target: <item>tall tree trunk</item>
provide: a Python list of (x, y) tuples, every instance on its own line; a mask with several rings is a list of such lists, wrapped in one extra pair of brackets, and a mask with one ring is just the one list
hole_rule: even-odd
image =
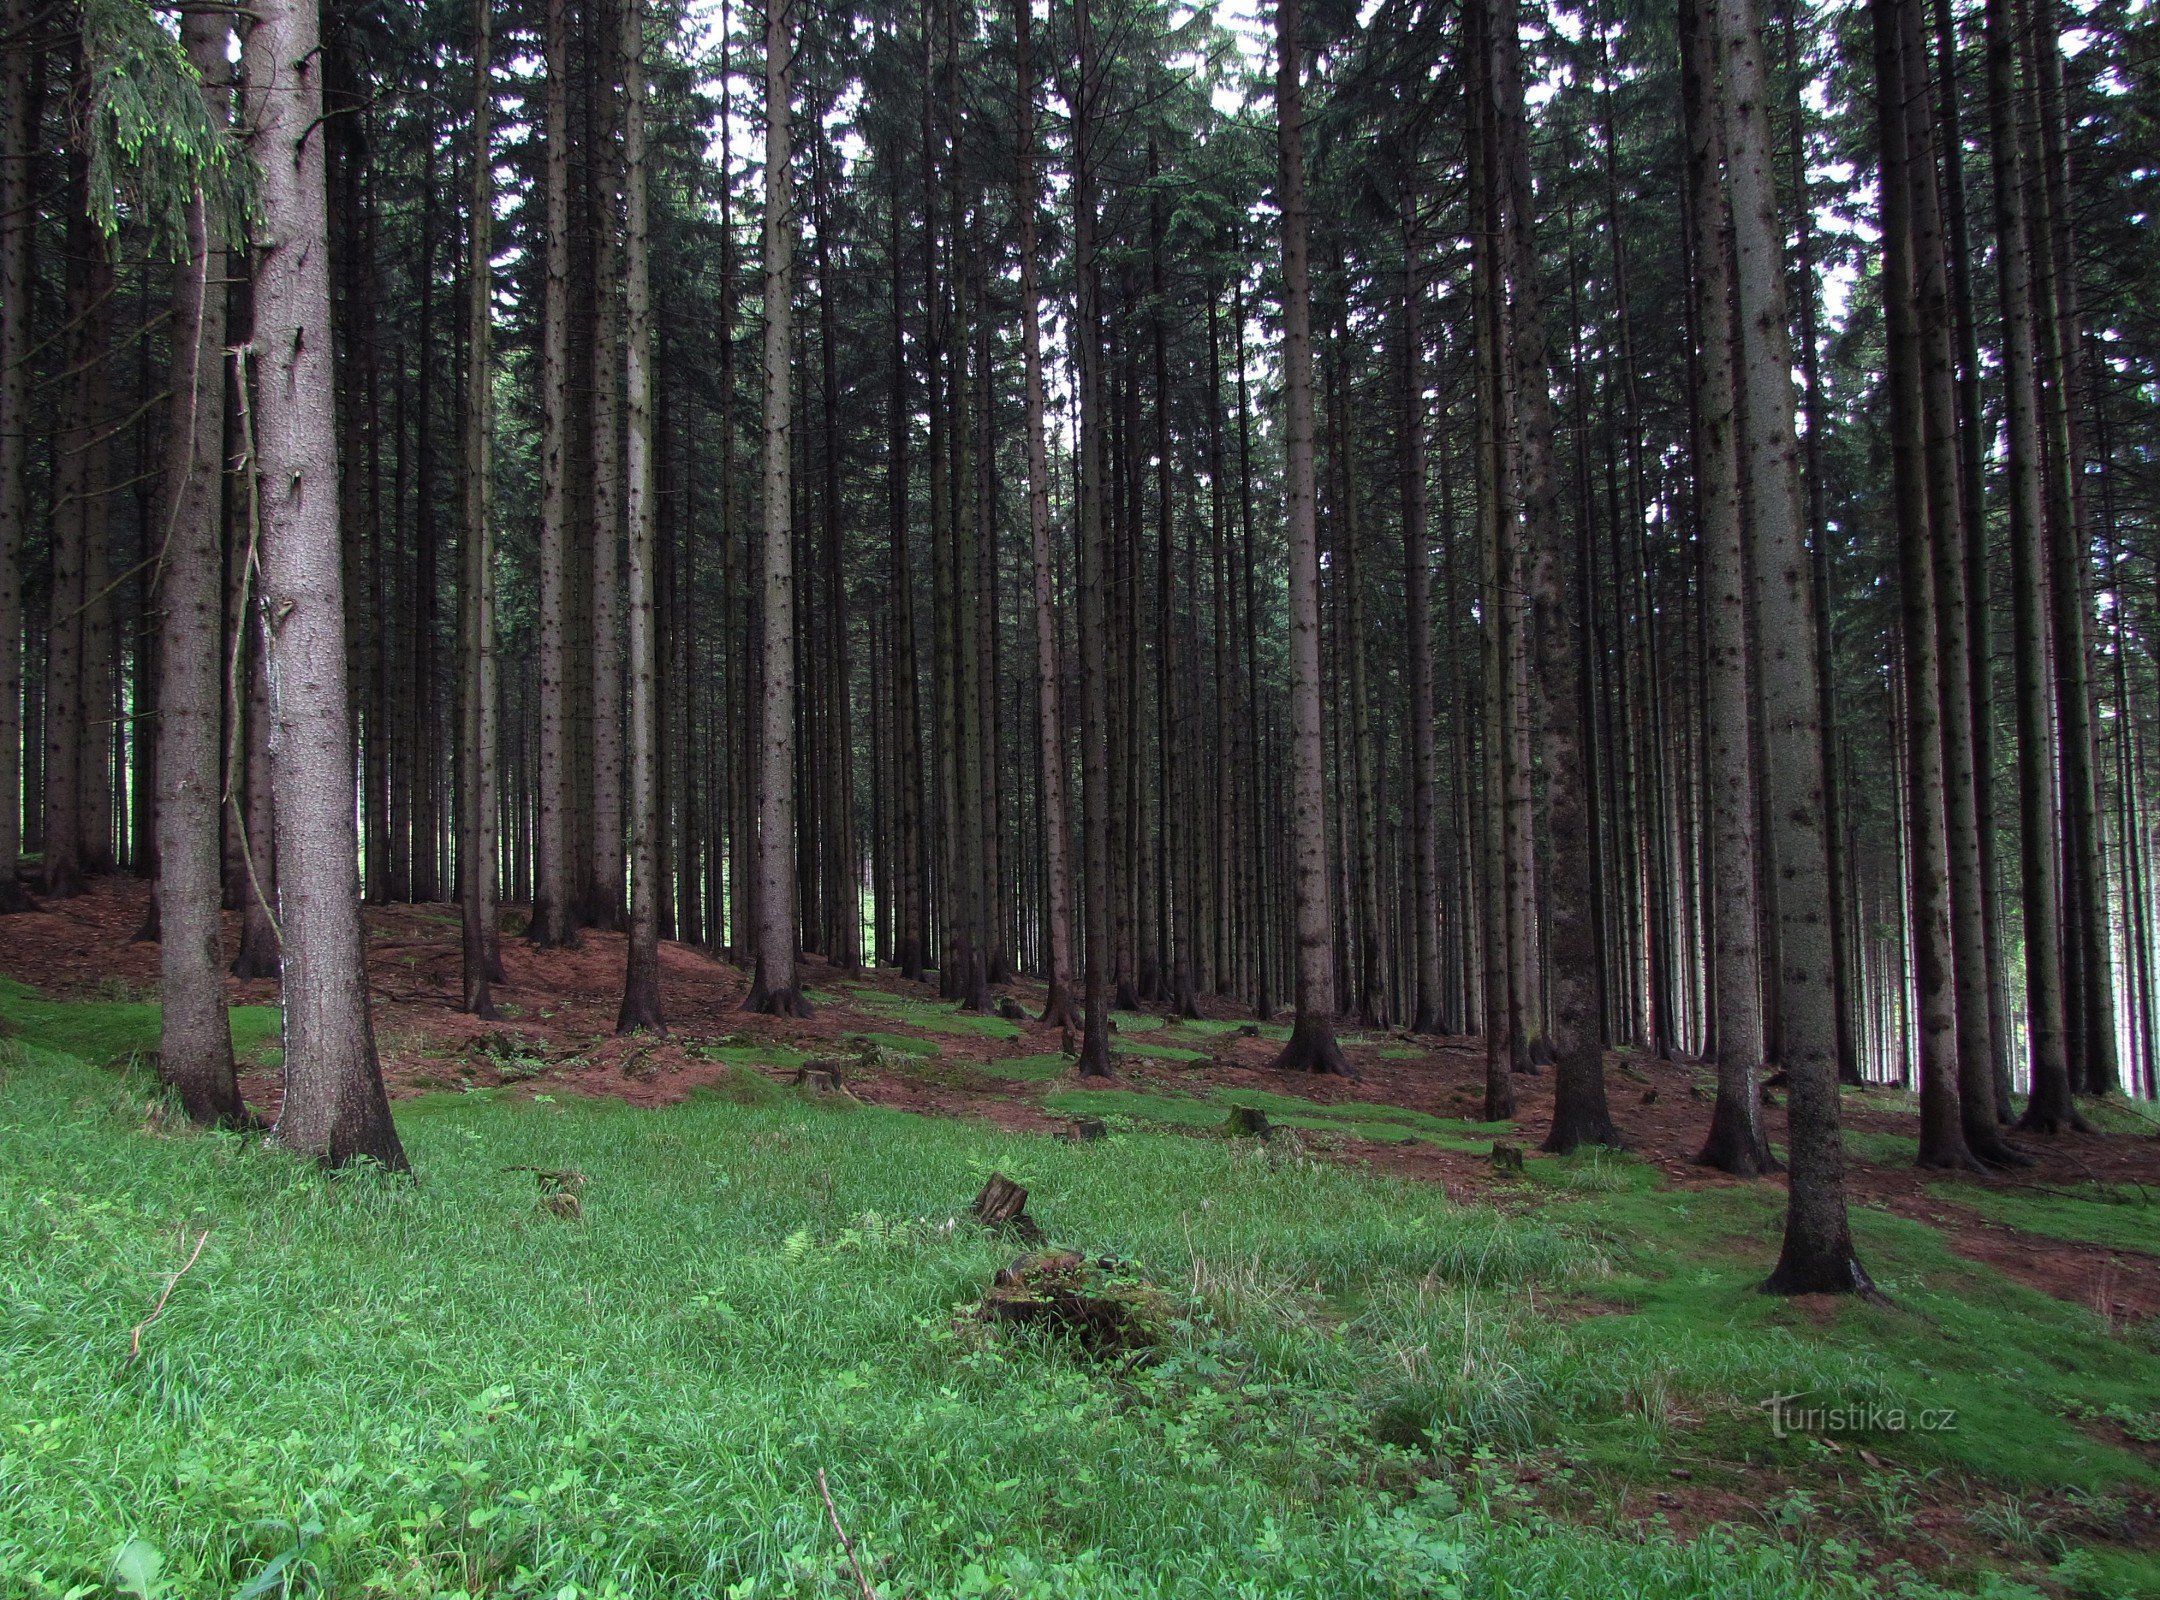
[(298, 0), (261, 0), (246, 35), (244, 116), (258, 170), (265, 237), (257, 243), (251, 347), (256, 365), (253, 491), (261, 524), (264, 646), (267, 659), (283, 949), (282, 1011), (284, 1096), (273, 1138), (286, 1148), (337, 1166), (361, 1157), (400, 1171), (407, 1165), (389, 1110), (375, 1049), (355, 884), (354, 758), (347, 692), (337, 497), (321, 71), (315, 8)]
[[(592, 648), (592, 859), (590, 881), (583, 888), (581, 918), (590, 926), (610, 930), (622, 925), (624, 866), (622, 524), (625, 492), (621, 451), (623, 396), (622, 250), (617, 237), (617, 208), (624, 194), (626, 158), (618, 154), (616, 81), (637, 69), (628, 54), (629, 22), (624, 20), (611, 38), (609, 4), (598, 6), (593, 47), (601, 65), (595, 76), (598, 129), (587, 159), (590, 175), (596, 308), (592, 353), (592, 557), (590, 594), (594, 617)], [(612, 0), (613, 8), (628, 10), (633, 0)]]
[(1036, 88), (1029, 0), (1015, 0), (1014, 14), (1018, 63), (1016, 121), (1019, 252), (1021, 273), (1028, 493), (1036, 632), (1039, 748), (1046, 876), (1044, 892), (1048, 994), (1041, 1021), (1067, 1029), (1082, 1019), (1069, 985), (1074, 975), (1070, 901), (1070, 832), (1066, 800), (1066, 761), (1061, 702), (1062, 680), (1048, 498), (1049, 481), (1044, 422), (1045, 396), (1040, 337), (1040, 298), (1037, 229), (1038, 188), (1034, 125)]
[[(624, 994), (616, 1025), (618, 1034), (642, 1028), (665, 1032), (659, 977), (659, 693), (655, 622), (654, 512), (655, 476), (646, 135), (645, 0), (621, 0), (621, 61), (624, 77), (625, 303), (625, 502), (628, 550), (626, 595), (629, 695), (628, 738), (631, 900)], [(788, 39), (783, 20), (778, 37), (783, 108)], [(786, 172), (785, 115), (783, 109), (778, 164)]]
[(494, 434), (492, 340), (493, 270), (492, 63), (491, 3), (474, 0), (469, 229), (465, 312), (467, 332), (463, 426), (464, 451), (461, 620), (463, 640), (463, 700), (459, 854), (463, 1010), (486, 1020), (498, 1016), (490, 987), (500, 974), (498, 883), (498, 714), (492, 476)]
[[(171, 393), (162, 500), (165, 528), (155, 596), (159, 614), (157, 881), (161, 978), (160, 1079), (174, 1087), (191, 1119), (200, 1124), (237, 1123), (246, 1117), (236, 1082), (221, 955), (220, 769), (222, 594), (221, 523), (224, 422), (224, 218), (213, 216), (200, 190), (188, 205), (189, 260), (176, 264), (173, 283)], [(214, 126), (227, 122), (230, 23), (222, 12), (189, 13), (182, 21), (183, 44), (203, 83), (204, 105)]]
[(19, 881), (24, 793), (22, 753), (22, 561), (28, 534), (32, 251), (35, 229), (31, 168), (37, 98), (32, 92), (34, 0), (6, 0), (0, 19), (0, 153), (0, 915), (26, 910), (31, 905)]
[(1749, 605), (1740, 490), (1727, 208), (1721, 176), (1724, 155), (1712, 82), (1720, 60), (1707, 11), (1694, 0), (1681, 0), (1682, 97), (1686, 108), (1696, 311), (1700, 342), (1697, 485), (1704, 549), (1708, 646), (1705, 689), (1710, 743), (1715, 956), (1713, 1018), (1718, 1083), (1711, 1125), (1698, 1161), (1739, 1176), (1756, 1176), (1776, 1170), (1760, 1120), (1758, 1076), (1764, 1055), (1756, 894), (1756, 816), (1749, 653)]
[(2011, 559), (2021, 878), (2025, 947), (2030, 1096), (2020, 1127), (2051, 1133), (2082, 1124), (2072, 1100), (2057, 879), (2056, 731), (2049, 701), (2048, 576), (2032, 264), (2034, 233), (2026, 209), (2031, 180), (2019, 127), (2018, 38), (2010, 0), (1986, 0), (1990, 135), (2005, 414), (2007, 502)]
[(1925, 382), (1916, 212), (1934, 201), (1927, 130), (1910, 105), (1914, 85), (1905, 46), (1915, 0), (1873, 0), (1884, 245), (1883, 292), (1888, 330), (1893, 480), (1899, 551), (1901, 634), (1910, 925), (1919, 1031), (1920, 1165), (1938, 1167), (1970, 1166), (1960, 1119), (1957, 1075), (1961, 1011), (1955, 982), (1943, 721), (1944, 691), (1934, 588), (1936, 540), (1927, 458)]
[(765, 82), (766, 140), (763, 258), (764, 378), (763, 439), (763, 689), (759, 713), (758, 846), (758, 910), (755, 977), (745, 1008), (766, 1014), (804, 1016), (811, 1010), (796, 983), (795, 741), (796, 719), (794, 616), (792, 336), (793, 257), (798, 220), (793, 195), (791, 138), (793, 0), (768, 0)]
[(1774, 832), (1767, 844), (1779, 871), (1776, 918), (1783, 1065), (1790, 1079), (1788, 1208), (1781, 1257), (1766, 1286), (1776, 1293), (1869, 1291), (1873, 1286), (1853, 1253), (1845, 1202), (1831, 965), (1820, 714), (1807, 566), (1800, 536), (1799, 463), (1780, 224), (1772, 175), (1760, 22), (1752, 0), (1710, 0), (1724, 75), (1719, 115), (1726, 142), (1735, 237), (1735, 287), (1745, 475), (1750, 488), (1750, 552), (1757, 588), (1767, 762), (1761, 777)]
[(1096, 52), (1092, 0), (1073, 0), (1077, 56), (1077, 89), (1073, 108), (1076, 306), (1075, 352), (1079, 413), (1079, 637), (1082, 696), (1083, 856), (1083, 1030), (1077, 1070), (1082, 1077), (1110, 1076), (1112, 917), (1108, 614), (1104, 462), (1105, 407), (1100, 268), (1097, 237), (1100, 118), (1104, 86)]
[(1440, 916), (1441, 893), (1437, 806), (1435, 671), (1431, 589), (1430, 532), (1427, 521), (1426, 379), (1420, 306), (1424, 288), (1414, 209), (1404, 222), (1402, 313), (1402, 393), (1400, 407), (1401, 507), (1406, 625), (1408, 636), (1408, 696), (1414, 889), (1413, 939), (1415, 984), (1410, 1027), (1417, 1034), (1448, 1032)]
[[(1516, 3), (1506, 0), (1497, 10), (1493, 59), (1503, 206), (1499, 247), (1511, 290), (1511, 317), (1501, 355), (1512, 371), (1519, 422), (1521, 533), (1528, 556), (1527, 580), (1535, 654), (1536, 725), (1546, 762), (1545, 782), (1549, 869), (1544, 875), (1549, 936), (1550, 1040), (1555, 1071), (1555, 1116), (1543, 1149), (1564, 1153), (1584, 1144), (1617, 1145), (1607, 1105), (1603, 1069), (1603, 1006), (1591, 865), (1590, 753), (1586, 742), (1578, 651), (1586, 627), (1570, 601), (1576, 589), (1565, 578), (1567, 544), (1554, 462), (1550, 366), (1534, 233), (1534, 198)], [(1532, 981), (1525, 1009), (1538, 1001), (1538, 984)]]
[(1334, 1036), (1335, 986), (1332, 953), (1333, 921), (1328, 884), (1326, 793), (1321, 715), (1319, 570), (1315, 516), (1314, 410), (1309, 273), (1309, 213), (1305, 175), (1301, 0), (1276, 0), (1279, 207), (1281, 211), (1286, 419), (1285, 527), (1288, 545), (1289, 653), (1292, 732), (1292, 796), (1296, 918), (1296, 1012), (1291, 1037), (1274, 1063), (1280, 1069), (1303, 1069), (1349, 1076), (1351, 1069)]
[(1500, 360), (1503, 297), (1497, 250), (1497, 182), (1490, 65), (1492, 14), (1486, 0), (1466, 4), (1461, 71), (1465, 86), (1466, 144), (1473, 237), (1485, 247), (1473, 249), (1473, 310), (1478, 420), (1476, 462), (1479, 561), (1481, 774), (1480, 911), (1485, 1067), (1484, 1118), (1495, 1121), (1513, 1117), (1515, 1105), (1512, 1077), (1516, 1054), (1513, 964), (1510, 960), (1515, 857), (1509, 847), (1508, 633), (1519, 609), (1503, 581), (1503, 545), (1513, 544), (1504, 465), (1506, 424)]
[(539, 948), (574, 946), (571, 810), (572, 722), (569, 645), (571, 532), (570, 485), (570, 361), (569, 24), (567, 0), (546, 0), (543, 39), (545, 62), (544, 197), (545, 221), (541, 367), (541, 516), (539, 562), (538, 666), (539, 684), (538, 815), (535, 833), (535, 886), (527, 937)]

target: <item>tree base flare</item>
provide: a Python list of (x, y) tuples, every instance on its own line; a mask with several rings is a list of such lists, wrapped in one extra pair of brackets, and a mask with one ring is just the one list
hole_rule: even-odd
[(804, 1019), (813, 1015), (814, 1008), (797, 987), (790, 985), (769, 988), (762, 984), (754, 985), (743, 1005), (745, 1011), (754, 1014)]
[(1291, 1036), (1271, 1065), (1278, 1071), (1305, 1071), (1351, 1078), (1356, 1076), (1337, 1040), (1332, 1026), (1325, 1017), (1311, 1013), (1300, 1013), (1294, 1023)]
[(662, 1008), (656, 974), (629, 981), (618, 1014), (615, 1031), (618, 1036), (642, 1030), (663, 1036), (667, 1031)]

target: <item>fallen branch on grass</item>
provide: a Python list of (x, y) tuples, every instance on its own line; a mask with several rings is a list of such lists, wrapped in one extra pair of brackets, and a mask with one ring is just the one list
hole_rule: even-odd
[(186, 1262), (175, 1272), (169, 1276), (150, 1313), (132, 1329), (130, 1354), (126, 1365), (131, 1365), (139, 1358), (143, 1333), (161, 1315), (177, 1282), (192, 1268), (204, 1248), (211, 1231), (205, 1227)]

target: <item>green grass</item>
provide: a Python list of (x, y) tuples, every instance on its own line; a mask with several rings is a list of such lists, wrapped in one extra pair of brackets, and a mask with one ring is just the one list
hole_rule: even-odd
[(884, 1048), (914, 1055), (927, 1057), (939, 1055), (941, 1048), (936, 1042), (912, 1036), (883, 1031), (871, 1031), (848, 1036), (852, 1040), (865, 1040)]
[(858, 1008), (908, 1026), (943, 1034), (994, 1039), (1014, 1039), (1022, 1036), (1021, 1026), (995, 1016), (958, 1011), (948, 1001), (907, 999), (864, 985), (850, 985), (850, 991)]
[(1417, 1111), (1372, 1103), (1350, 1102), (1331, 1105), (1282, 1094), (1250, 1089), (1215, 1088), (1200, 1096), (1117, 1089), (1074, 1088), (1051, 1095), (1043, 1103), (1052, 1109), (1076, 1115), (1111, 1116), (1178, 1127), (1212, 1127), (1221, 1125), (1231, 1104), (1264, 1110), (1272, 1120), (1286, 1126), (1391, 1143), (1403, 1143), (1421, 1139), (1447, 1148), (1483, 1152), (1495, 1137), (1507, 1137), (1511, 1125), (1438, 1118)]
[(1930, 1185), (1929, 1194), (1975, 1211), (1987, 1219), (2045, 1237), (2160, 1255), (2160, 1193), (2137, 1186), (2095, 1186), (2085, 1192), (1998, 1188), (1977, 1183), (1945, 1182)]
[[(1819, 1471), (1807, 1440), (1772, 1441), (1757, 1402), (1786, 1392), (1960, 1407), (1958, 1431), (1869, 1441), (1901, 1468), (1979, 1472), (2012, 1491), (2150, 1483), (2151, 1469), (2084, 1432), (2076, 1408), (2150, 1406), (2160, 1362), (2075, 1308), (2019, 1292), (1948, 1255), (1925, 1226), (1862, 1212), (1860, 1241), (1896, 1307), (1837, 1306), (1828, 1323), (1754, 1292), (1777, 1227), (1768, 1186), (1672, 1194), (1635, 1179), (1642, 1165), (1599, 1155), (1531, 1166), (1628, 1178), (1556, 1185), (1540, 1210), (1453, 1205), (1438, 1187), (1374, 1178), (1255, 1145), (1141, 1132), (1086, 1146), (801, 1096), (745, 1071), (669, 1110), (474, 1092), (398, 1104), (416, 1182), (320, 1173), (244, 1137), (150, 1132), (154, 1087), (50, 1047), (107, 1025), (60, 1015), (8, 1048), (0, 1115), (0, 1593), (89, 1600), (127, 1539), (157, 1547), (169, 1596), (232, 1595), (289, 1552), (293, 1595), (844, 1600), (856, 1592), (816, 1490), (819, 1469), (880, 1594), (936, 1600), (1136, 1596), (1858, 1596), (1878, 1592), (1863, 1553), (1768, 1517), (1682, 1545), (1641, 1507), (1576, 1521), (1536, 1511), (1505, 1463), (1520, 1449), (1554, 1450), (1611, 1478), (1660, 1483), (1675, 1460), (1710, 1478), (1743, 1456)], [(1127, 1261), (1168, 1295), (1176, 1314), (1153, 1363), (1098, 1362), (1055, 1340), (985, 1336), (964, 1312), (1012, 1249), (959, 1219), (989, 1170), (1018, 1178), (1051, 1239)], [(584, 1174), (582, 1219), (546, 1215), (528, 1167)], [(2072, 1551), (2119, 1593), (2141, 1593), (2152, 1563), (2123, 1551)], [(1224, 1116), (1221, 1101), (1078, 1090), (1175, 1119)], [(170, 1280), (170, 1297), (130, 1361), (129, 1338)], [(1605, 1314), (1554, 1316), (1571, 1299)]]
[(799, 1067), (818, 1057), (811, 1051), (770, 1043), (761, 1043), (753, 1045), (709, 1045), (702, 1047), (700, 1053), (710, 1059), (738, 1067), (748, 1066), (753, 1067), (766, 1066), (787, 1069)]
[[(29, 1039), (100, 1064), (154, 1051), (158, 1048), (161, 1010), (154, 1001), (57, 1001), (40, 998), (34, 990), (16, 980), (0, 977), (0, 1019)], [(235, 1055), (244, 1064), (272, 1060), (279, 1040), (279, 1010), (272, 1006), (236, 1006), (228, 1008)]]
[(1111, 1048), (1114, 1055), (1179, 1062), (1196, 1062), (1208, 1059), (1204, 1051), (1143, 1040), (1133, 1039), (1121, 1035), (1113, 1040)]
[(1291, 1028), (1282, 1024), (1257, 1024), (1231, 1019), (1181, 1019), (1174, 1028), (1209, 1037), (1240, 1034), (1247, 1026), (1256, 1026), (1259, 1037), (1280, 1041), (1287, 1041)]

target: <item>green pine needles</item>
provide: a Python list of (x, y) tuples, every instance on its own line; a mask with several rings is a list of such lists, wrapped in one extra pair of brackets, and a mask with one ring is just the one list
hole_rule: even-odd
[(82, 40), (88, 86), (84, 128), (90, 216), (108, 237), (117, 233), (124, 219), (138, 222), (147, 230), (152, 248), (180, 259), (188, 254), (187, 209), (198, 190), (229, 245), (238, 245), (254, 208), (253, 170), (230, 130), (215, 122), (202, 96), (202, 82), (174, 34), (146, 0), (82, 0)]

